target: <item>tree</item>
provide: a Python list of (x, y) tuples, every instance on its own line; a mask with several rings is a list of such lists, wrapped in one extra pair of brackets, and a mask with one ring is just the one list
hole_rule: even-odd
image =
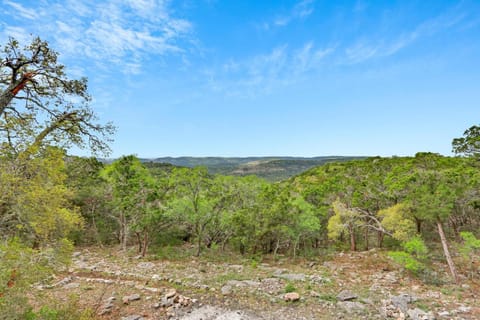
[(224, 209), (225, 202), (222, 193), (222, 189), (215, 186), (214, 181), (205, 167), (197, 167), (192, 169), (188, 168), (177, 168), (172, 171), (172, 178), (176, 185), (175, 198), (169, 203), (169, 210), (173, 216), (184, 224), (191, 236), (195, 238), (197, 242), (197, 247), (196, 256), (200, 255), (205, 238), (208, 229), (214, 222), (218, 220), (220, 212)]
[(91, 98), (87, 91), (87, 78), (75, 79), (69, 79), (63, 65), (58, 62), (58, 53), (51, 49), (48, 43), (37, 37), (32, 40), (30, 44), (23, 47), (14, 38), (10, 38), (7, 44), (0, 50), (0, 139), (3, 143), (2, 148), (10, 152), (31, 154), (44, 144), (54, 144), (64, 147), (74, 144), (80, 147), (88, 146), (92, 151), (108, 151), (109, 138), (115, 128), (110, 124), (103, 125), (96, 123), (96, 117), (89, 105)]
[(472, 126), (464, 132), (463, 137), (453, 139), (452, 144), (453, 152), (457, 154), (463, 154), (468, 156), (472, 156), (480, 154), (480, 126), (475, 125)]
[(435, 154), (417, 154), (416, 159), (417, 165), (412, 182), (411, 191), (407, 198), (413, 210), (415, 215), (421, 219), (435, 224), (440, 238), (445, 257), (454, 281), (458, 283), (458, 276), (455, 265), (451, 256), (443, 226), (443, 224), (449, 217), (452, 213), (457, 196), (453, 187), (458, 177), (457, 173), (453, 168), (444, 167), (449, 165), (448, 160), (436, 155)]
[(48, 245), (68, 236), (70, 232), (82, 226), (83, 221), (76, 207), (71, 204), (72, 193), (65, 184), (67, 176), (65, 172), (64, 151), (57, 148), (51, 147), (44, 149), (40, 155), (27, 161), (10, 160), (6, 158), (0, 158), (0, 192), (0, 228), (2, 236), (10, 238), (16, 236), (36, 247)]
[(154, 181), (149, 172), (141, 163), (139, 159), (131, 155), (129, 156), (124, 156), (105, 167), (101, 174), (109, 184), (111, 191), (112, 216), (118, 223), (118, 235), (122, 250), (126, 250), (132, 228), (138, 224), (148, 209), (147, 203), (152, 192)]

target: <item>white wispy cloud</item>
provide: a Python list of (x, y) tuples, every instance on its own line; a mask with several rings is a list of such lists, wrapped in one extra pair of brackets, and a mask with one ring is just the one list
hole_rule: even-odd
[(411, 45), (415, 42), (422, 38), (429, 37), (456, 26), (465, 21), (466, 14), (455, 10), (428, 20), (416, 26), (410, 31), (402, 33), (396, 36), (389, 35), (388, 37), (377, 36), (363, 37), (351, 45), (345, 48), (345, 58), (344, 63), (349, 64), (357, 64), (371, 59), (390, 56)]
[(189, 41), (181, 41), (191, 36), (192, 26), (189, 21), (174, 16), (169, 9), (169, 1), (161, 0), (116, 0), (100, 1), (86, 0), (82, 1), (68, 0), (61, 3), (51, 0), (38, 1), (35, 6), (28, 7), (9, 0), (3, 0), (6, 10), (0, 17), (20, 17), (13, 19), (3, 19), (5, 27), (0, 33), (0, 37), (12, 36), (23, 39), (30, 38), (30, 34), (37, 35), (50, 41), (53, 47), (62, 52), (62, 57), (83, 57), (103, 68), (113, 67), (126, 73), (139, 73), (142, 69), (142, 60), (150, 55), (182, 54)]
[(280, 14), (275, 17), (272, 21), (268, 22), (264, 22), (259, 25), (262, 29), (268, 30), (272, 27), (282, 27), (286, 26), (295, 20), (302, 19), (306, 18), (314, 12), (314, 6), (315, 0), (301, 0), (296, 3), (291, 9), (288, 13)]
[(294, 49), (290, 49), (288, 45), (284, 45), (276, 47), (267, 53), (259, 54), (243, 60), (235, 60), (231, 59), (216, 69), (210, 69), (205, 72), (206, 78), (210, 89), (219, 92), (232, 96), (252, 97), (262, 94), (268, 94), (273, 90), (291, 85), (299, 81), (310, 72), (314, 72), (320, 69), (325, 58), (335, 51), (335, 47), (319, 48), (315, 46), (313, 42), (308, 42), (301, 47)]
[(32, 20), (36, 19), (38, 17), (38, 13), (33, 9), (26, 8), (20, 4), (19, 3), (5, 0), (4, 2), (3, 0), (4, 5), (8, 6), (15, 10), (16, 14), (21, 16), (22, 17), (27, 19)]

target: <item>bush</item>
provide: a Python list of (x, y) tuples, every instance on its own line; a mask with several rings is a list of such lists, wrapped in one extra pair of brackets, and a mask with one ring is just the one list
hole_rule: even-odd
[(477, 239), (473, 233), (469, 232), (460, 232), (460, 236), (461, 236), (463, 240), (463, 244), (459, 247), (459, 251), (462, 257), (468, 271), (469, 278), (473, 278), (475, 273), (475, 265), (477, 256), (474, 254), (480, 250), (480, 239)]
[(62, 240), (48, 248), (38, 250), (28, 247), (21, 243), (18, 239), (15, 238), (7, 242), (0, 244), (0, 319), (38, 319), (33, 317), (32, 309), (27, 300), (27, 292), (31, 290), (32, 285), (45, 279), (55, 270), (67, 264), (71, 255), (72, 245), (66, 240)]
[(418, 236), (417, 236), (402, 244), (404, 251), (400, 251), (390, 252), (388, 254), (396, 263), (402, 266), (402, 267), (416, 275), (422, 272), (426, 269), (424, 262), (427, 257), (428, 250), (423, 240)]
[(293, 284), (289, 282), (285, 287), (284, 292), (285, 290), (285, 293), (295, 292), (297, 290)]

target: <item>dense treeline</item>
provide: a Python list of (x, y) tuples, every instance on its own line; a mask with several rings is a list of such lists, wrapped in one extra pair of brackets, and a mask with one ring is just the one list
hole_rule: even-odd
[(205, 168), (181, 168), (169, 166), (147, 169), (134, 156), (127, 156), (105, 166), (91, 159), (73, 158), (69, 160), (70, 184), (76, 185), (77, 197), (76, 205), (81, 208), (88, 232), (76, 241), (107, 244), (118, 243), (125, 250), (129, 244), (137, 243), (140, 254), (146, 254), (148, 245), (184, 241), (194, 244), (198, 256), (204, 248), (216, 247), (233, 249), (242, 254), (311, 254), (327, 247), (354, 250), (367, 250), (374, 247), (398, 247), (414, 239), (420, 239), (432, 248), (440, 244), (453, 276), (457, 278), (449, 243), (462, 241), (462, 232), (470, 232), (477, 237), (480, 223), (479, 208), (480, 172), (476, 158), (446, 157), (430, 153), (420, 153), (413, 157), (373, 158), (348, 162), (327, 164), (280, 183), (269, 183), (256, 177), (234, 177), (208, 174)]

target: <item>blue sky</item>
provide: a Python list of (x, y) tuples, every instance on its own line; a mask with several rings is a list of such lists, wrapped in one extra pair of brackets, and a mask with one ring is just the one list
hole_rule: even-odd
[[(281, 155), (304, 156), (340, 155), (412, 155), (422, 150), (450, 155), (452, 138), (461, 136), (465, 129), (480, 122), (480, 1), (348, 1), (292, 0), (288, 1), (218, 0), (104, 0), (42, 0), (24, 1), (0, 0), (0, 39), (3, 44), (9, 35), (27, 43), (33, 33), (47, 40), (61, 55), (61, 59), (72, 77), (88, 76), (94, 108), (102, 121), (113, 121), (118, 128), (112, 148), (114, 158), (127, 153), (144, 157), (171, 156), (248, 156)], [(80, 155), (87, 152), (73, 150)]]

